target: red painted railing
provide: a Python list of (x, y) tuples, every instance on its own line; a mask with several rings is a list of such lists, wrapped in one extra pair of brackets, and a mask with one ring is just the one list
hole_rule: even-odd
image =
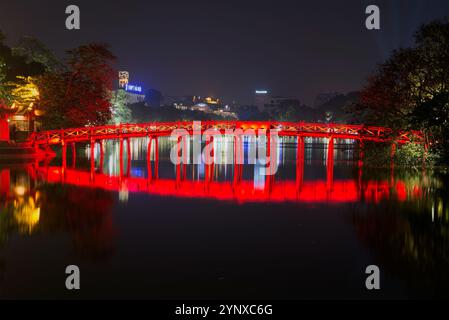
[[(423, 141), (422, 133), (418, 131), (402, 131), (396, 132), (389, 128), (372, 126), (358, 125), (334, 124), (298, 122), (280, 122), (272, 121), (268, 122), (252, 121), (203, 121), (200, 127), (201, 133), (208, 129), (213, 128), (224, 134), (226, 130), (231, 130), (240, 129), (244, 130), (252, 129), (256, 130), (261, 129), (278, 129), (279, 136), (327, 137), (331, 136), (335, 139), (353, 139), (357, 140), (381, 142), (394, 141), (398, 143), (419, 142)], [(29, 142), (34, 145), (54, 145), (72, 142), (88, 142), (94, 140), (114, 139), (153, 136), (168, 136), (176, 129), (185, 129), (192, 135), (193, 129), (193, 121), (185, 121), (181, 122), (156, 122), (133, 124), (126, 124), (76, 128), (38, 132), (33, 133), (30, 137)]]

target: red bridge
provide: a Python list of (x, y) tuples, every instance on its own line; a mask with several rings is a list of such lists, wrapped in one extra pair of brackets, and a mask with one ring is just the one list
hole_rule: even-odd
[[(271, 121), (267, 122), (253, 121), (203, 121), (200, 126), (201, 133), (208, 129), (212, 128), (218, 130), (223, 134), (228, 130), (235, 130), (240, 129), (244, 131), (250, 129), (256, 130), (260, 129), (265, 130), (277, 129), (280, 136), (320, 137), (324, 138), (345, 139), (353, 139), (361, 141), (365, 141), (407, 143), (413, 141), (422, 141), (422, 134), (418, 131), (400, 131), (396, 132), (389, 128), (372, 126), (358, 125), (334, 124), (295, 122), (279, 122)], [(186, 129), (191, 135), (193, 131), (193, 121), (184, 121), (182, 122), (159, 122), (135, 124), (125, 124), (63, 129), (39, 132), (33, 133), (30, 138), (30, 143), (37, 145), (62, 145), (72, 142), (90, 142), (98, 140), (127, 138), (169, 136), (174, 129)]]
[[(174, 130), (182, 129), (191, 134), (202, 134), (209, 129), (213, 129), (223, 135), (231, 133), (237, 138), (243, 135), (257, 135), (260, 130), (276, 130), (279, 136), (290, 136), (297, 137), (297, 159), (302, 158), (304, 151), (304, 137), (313, 137), (328, 138), (328, 170), (332, 170), (334, 155), (334, 139), (352, 139), (358, 141), (360, 146), (360, 152), (359, 159), (363, 159), (363, 142), (368, 141), (383, 143), (391, 143), (392, 148), (391, 152), (392, 158), (396, 149), (396, 144), (402, 144), (414, 142), (423, 143), (424, 139), (420, 131), (400, 131), (396, 132), (389, 128), (360, 125), (332, 124), (297, 122), (279, 122), (271, 121), (267, 122), (247, 121), (210, 121), (200, 122), (185, 121), (181, 122), (159, 122), (136, 124), (126, 124), (76, 128), (38, 132), (33, 133), (30, 138), (29, 143), (37, 147), (42, 146), (48, 147), (54, 145), (62, 145), (63, 166), (66, 166), (67, 145), (71, 143), (73, 159), (75, 156), (75, 142), (90, 142), (90, 155), (92, 168), (94, 165), (94, 149), (97, 141), (100, 145), (100, 163), (103, 157), (103, 140), (110, 139), (120, 139), (120, 159), (123, 160), (123, 141), (130, 138), (149, 137), (148, 150), (151, 150), (153, 139), (155, 143), (156, 164), (158, 156), (158, 137), (171, 135)], [(270, 139), (267, 139), (268, 155), (270, 152)], [(130, 152), (129, 142), (127, 143), (128, 156)]]

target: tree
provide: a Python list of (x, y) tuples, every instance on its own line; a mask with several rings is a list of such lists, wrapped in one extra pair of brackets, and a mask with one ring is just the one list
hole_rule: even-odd
[(0, 56), (0, 108), (4, 109), (8, 106), (11, 99), (10, 91), (6, 83), (6, 62), (3, 57)]
[(45, 128), (50, 129), (54, 129), (66, 127), (77, 127), (91, 125), (99, 125), (107, 123), (111, 117), (110, 101), (113, 81), (116, 73), (110, 64), (116, 59), (108, 49), (106, 45), (93, 43), (67, 51), (69, 57), (67, 71), (48, 73), (39, 80), (39, 87), (41, 95), (40, 104), (43, 109), (44, 113), (42, 120)]
[(366, 122), (380, 125), (381, 124), (399, 128), (404, 128), (408, 126), (407, 117), (416, 105), (417, 97), (413, 95), (413, 89), (416, 84), (415, 79), (416, 79), (414, 67), (419, 63), (416, 49), (400, 49), (393, 52), (392, 56), (384, 63), (380, 65), (376, 74), (369, 77), (367, 86), (361, 91), (360, 103), (362, 107), (370, 109), (369, 117)]
[(3, 44), (5, 38), (4, 34), (0, 31), (0, 108), (2, 111), (6, 110), (9, 105), (11, 98), (10, 89), (7, 84), (7, 59), (10, 52), (8, 47)]
[[(38, 76), (44, 73), (45, 69), (40, 63), (31, 61), (27, 62), (23, 56), (15, 56), (10, 48), (3, 43), (5, 36), (0, 31), (0, 115), (16, 113), (18, 109), (12, 109), (11, 107), (13, 103), (21, 99), (26, 95), (31, 93), (31, 91), (25, 92), (26, 90), (31, 89), (31, 83), (26, 83), (31, 77)], [(27, 104), (27, 108), (30, 103), (35, 101), (35, 99)]]
[(111, 107), (112, 117), (110, 121), (113, 124), (128, 123), (132, 121), (132, 113), (126, 104), (126, 93), (122, 88), (112, 94), (111, 103)]
[(386, 124), (394, 127), (409, 128), (411, 124), (410, 117), (413, 111), (417, 106), (438, 94), (449, 89), (449, 71), (447, 67), (449, 63), (449, 21), (435, 21), (420, 28), (415, 35), (415, 47), (396, 50), (386, 62), (380, 65), (376, 73), (368, 79), (368, 83), (361, 93), (361, 105), (371, 110), (369, 122), (376, 122), (376, 124)]
[(111, 67), (110, 63), (115, 60), (114, 55), (108, 50), (106, 45), (93, 43), (92, 44), (84, 45), (72, 50), (67, 51), (70, 57), (68, 63), (71, 69), (69, 76), (66, 94), (67, 100), (70, 107), (67, 111), (68, 119), (72, 126), (97, 125), (107, 123), (111, 117), (109, 101), (112, 88), (113, 80), (116, 74), (115, 70)]
[(37, 38), (29, 37), (25, 36), (20, 39), (16, 47), (12, 48), (12, 54), (16, 56), (20, 56), (24, 58), (27, 63), (35, 62), (39, 63), (44, 66), (47, 72), (54, 72), (64, 68), (63, 63), (57, 59), (53, 53), (41, 42)]
[(18, 80), (13, 86), (11, 93), (14, 104), (18, 107), (27, 108), (35, 104), (39, 97), (39, 91), (34, 78), (30, 77), (26, 77), (18, 76), (17, 78)]
[(421, 103), (416, 107), (411, 115), (411, 123), (419, 127), (426, 135), (431, 137), (430, 147), (434, 154), (438, 155), (443, 161), (449, 160), (449, 92), (445, 91), (440, 93), (439, 93)]
[(414, 48), (401, 49), (393, 52), (392, 56), (384, 63), (380, 65), (376, 73), (368, 79), (368, 83), (361, 93), (361, 99), (359, 107), (368, 109), (366, 123), (384, 124), (397, 129), (411, 129), (422, 130), (425, 134), (427, 141), (431, 142), (432, 152), (441, 154), (443, 161), (449, 160), (448, 128), (449, 80), (449, 20), (446, 21), (435, 21), (421, 27), (415, 34), (415, 44)]
[(47, 73), (37, 79), (37, 85), (39, 89), (39, 106), (42, 111), (42, 115), (40, 119), (42, 124), (42, 128), (49, 129), (58, 129), (66, 127), (67, 123), (66, 119), (67, 115), (66, 108), (64, 104), (67, 84), (67, 78), (65, 73)]

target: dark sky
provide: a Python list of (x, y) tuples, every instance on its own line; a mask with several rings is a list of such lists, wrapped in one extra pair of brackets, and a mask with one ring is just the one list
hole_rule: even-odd
[[(349, 0), (272, 1), (171, 1), (131, 0), (121, 1), (91, 0), (87, 1), (41, 0), (0, 0), (0, 29), (7, 35), (9, 44), (13, 45), (21, 35), (31, 35), (40, 39), (59, 56), (63, 56), (64, 50), (92, 41), (107, 42), (118, 59), (117, 68), (131, 71), (131, 83), (140, 83), (146, 88), (156, 88), (169, 95), (197, 94), (218, 96), (228, 101), (236, 100), (242, 103), (252, 103), (254, 89), (268, 89), (273, 94), (297, 97), (311, 105), (316, 93), (336, 91), (344, 92), (360, 89), (367, 76), (394, 48), (411, 45), (413, 32), (420, 24), (449, 15), (449, 0), (387, 0), (383, 1)], [(65, 29), (65, 6), (76, 3), (81, 9), (81, 31), (70, 31)], [(381, 31), (370, 31), (365, 28), (365, 7), (370, 4), (377, 4), (381, 11)]]

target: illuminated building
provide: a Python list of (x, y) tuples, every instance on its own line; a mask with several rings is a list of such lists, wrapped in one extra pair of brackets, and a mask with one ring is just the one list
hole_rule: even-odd
[(270, 103), (270, 95), (268, 91), (266, 90), (255, 90), (255, 104), (260, 112), (263, 112), (265, 108), (266, 105)]
[(145, 95), (143, 94), (143, 90), (142, 86), (134, 84), (129, 83), (129, 81), (130, 75), (128, 71), (119, 71), (118, 75), (119, 79), (119, 88), (124, 90), (126, 93), (126, 104), (133, 104), (137, 103), (144, 102), (145, 98)]
[(127, 71), (119, 71), (118, 75), (119, 81), (119, 87), (121, 88), (125, 88), (126, 85), (128, 85), (129, 79), (129, 72)]
[(193, 106), (191, 108), (192, 111), (198, 111), (207, 112), (211, 112), (209, 105), (205, 103), (200, 102)]
[[(39, 99), (39, 91), (34, 78), (30, 77), (16, 77), (21, 81), (13, 87), (12, 93), (14, 100), (9, 110), (9, 115), (2, 117), (2, 121), (1, 123), (2, 127), (1, 132), (2, 140), (18, 140), (25, 139), (29, 133), (34, 131), (40, 127), (40, 122), (36, 121), (38, 116), (42, 115), (42, 111), (37, 109), (36, 103)], [(7, 133), (6, 130), (5, 121), (7, 121), (9, 125)]]
[(211, 97), (206, 97), (203, 101), (209, 105), (218, 105), (220, 103), (220, 99), (216, 98), (218, 99)]

